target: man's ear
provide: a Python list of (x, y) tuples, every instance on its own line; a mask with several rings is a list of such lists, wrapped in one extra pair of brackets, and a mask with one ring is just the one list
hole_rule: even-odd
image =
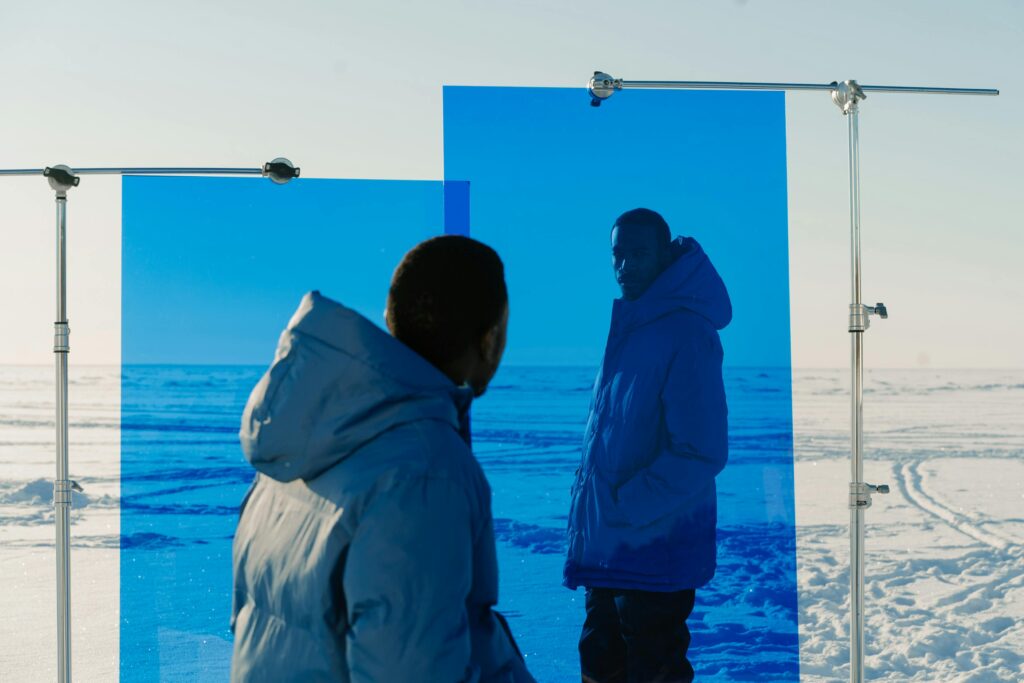
[(661, 270), (663, 271), (668, 268), (668, 266), (672, 264), (673, 260), (673, 256), (670, 244), (660, 251), (661, 259)]
[(489, 363), (496, 362), (499, 351), (500, 322), (492, 327), (483, 335), (480, 341), (479, 351), (481, 357)]

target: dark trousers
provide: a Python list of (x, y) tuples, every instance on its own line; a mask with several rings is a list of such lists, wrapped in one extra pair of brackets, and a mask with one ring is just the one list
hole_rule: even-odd
[(693, 589), (669, 593), (598, 588), (587, 588), (586, 593), (586, 617), (579, 643), (582, 675), (584, 683), (689, 683), (695, 677), (686, 655), (691, 636), (685, 622), (694, 607), (695, 593)]

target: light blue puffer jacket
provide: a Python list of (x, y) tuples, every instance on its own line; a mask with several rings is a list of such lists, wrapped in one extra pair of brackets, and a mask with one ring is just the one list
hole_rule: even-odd
[(489, 484), (469, 447), (465, 419), (471, 399), (470, 389), (459, 388), (424, 359), (355, 312), (314, 292), (307, 294), (282, 335), (273, 364), (253, 390), (243, 416), (240, 437), (245, 455), (258, 472), (243, 506), (233, 548), (234, 580), (232, 628), (235, 635), (232, 681), (373, 682), (434, 681), (533, 682), (501, 616), (491, 610), (497, 601), (497, 566)]
[(701, 587), (713, 577), (716, 560), (716, 475), (724, 468), (728, 456), (727, 409), (722, 373), (723, 352), (718, 333), (732, 318), (731, 303), (724, 284), (702, 248), (691, 238), (677, 238), (672, 245), (676, 258), (642, 296), (633, 301), (618, 298), (613, 305), (612, 322), (604, 358), (595, 383), (580, 469), (574, 485), (568, 523), (568, 554), (564, 570), (564, 585), (660, 591), (673, 591)]

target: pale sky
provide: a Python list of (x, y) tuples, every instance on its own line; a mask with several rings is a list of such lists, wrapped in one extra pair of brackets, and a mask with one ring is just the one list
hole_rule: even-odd
[[(1024, 103), (1024, 4), (1013, 2), (714, 2), (556, 3), (538, 2), (231, 2), (6, 2), (0, 9), (0, 168), (54, 165), (256, 165), (281, 154), (301, 165), (304, 177), (439, 179), (443, 176), (441, 84), (581, 86), (595, 68), (629, 79), (829, 82), (851, 77), (868, 84), (997, 87), (1000, 98), (872, 95), (861, 105), (864, 301), (886, 301), (891, 318), (873, 323), (866, 342), (868, 367), (1024, 367), (1024, 268), (1021, 113)], [(849, 242), (846, 122), (825, 92), (787, 95), (793, 360), (796, 367), (848, 366)], [(53, 196), (42, 178), (0, 180), (0, 363), (51, 363), (54, 283)], [(120, 363), (120, 180), (87, 176), (71, 195), (69, 213), (69, 311), (74, 364)]]

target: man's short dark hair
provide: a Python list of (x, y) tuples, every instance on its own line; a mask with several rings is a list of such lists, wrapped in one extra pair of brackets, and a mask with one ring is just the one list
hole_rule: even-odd
[(500, 321), (508, 301), (502, 260), (494, 250), (481, 242), (463, 236), (442, 236), (426, 240), (408, 252), (394, 272), (387, 301), (386, 316), (388, 328), (394, 336), (439, 368), (452, 361), (478, 341)]
[(634, 229), (639, 228), (652, 231), (659, 247), (667, 248), (671, 241), (671, 232), (667, 223), (659, 213), (646, 208), (636, 208), (620, 215), (612, 226), (622, 229)]

